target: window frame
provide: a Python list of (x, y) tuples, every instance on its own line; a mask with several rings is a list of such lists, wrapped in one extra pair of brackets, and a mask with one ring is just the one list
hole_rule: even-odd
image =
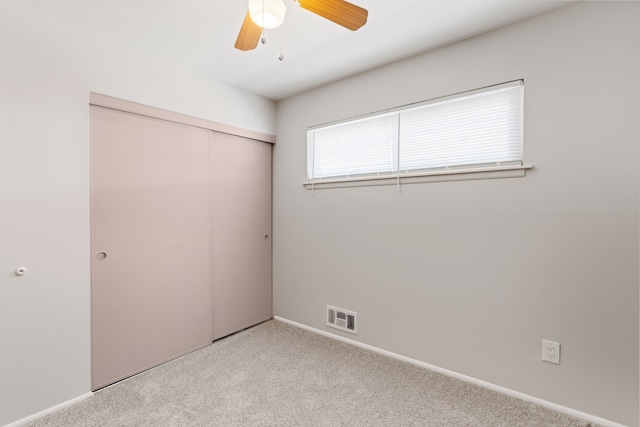
[[(308, 189), (390, 185), (399, 185), (403, 183), (416, 183), (467, 180), (521, 177), (525, 176), (527, 170), (534, 167), (524, 163), (524, 78), (510, 81), (419, 102), (348, 119), (320, 125), (312, 126), (307, 129), (307, 180), (302, 184)], [(464, 98), (470, 98), (474, 95), (505, 87), (511, 88), (517, 85), (521, 87), (522, 93), (520, 100), (521, 123), (519, 140), (521, 145), (521, 159), (502, 163), (498, 161), (481, 164), (468, 164), (456, 166), (436, 167), (402, 172), (398, 167), (393, 173), (385, 172), (323, 177), (319, 178), (309, 178), (310, 174), (309, 169), (313, 164), (314, 151), (310, 153), (313, 148), (314, 131), (381, 117), (389, 117), (400, 114), (405, 111), (411, 111), (446, 101)], [(400, 146), (401, 142), (396, 142)]]

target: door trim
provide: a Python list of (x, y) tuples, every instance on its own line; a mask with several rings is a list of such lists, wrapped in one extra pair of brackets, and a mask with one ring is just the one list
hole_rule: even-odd
[(259, 141), (275, 144), (277, 136), (249, 130), (230, 125), (166, 110), (101, 94), (89, 92), (89, 104), (139, 115), (214, 131), (227, 134), (239, 136)]

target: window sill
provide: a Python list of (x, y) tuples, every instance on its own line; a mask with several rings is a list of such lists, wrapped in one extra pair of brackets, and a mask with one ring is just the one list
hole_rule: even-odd
[(302, 184), (309, 190), (314, 189), (358, 187), (422, 183), (471, 180), (494, 179), (504, 178), (525, 177), (527, 169), (532, 169), (533, 165), (511, 165), (507, 166), (495, 166), (483, 168), (478, 168), (443, 170), (415, 173), (396, 175), (373, 176), (359, 177), (346, 177), (331, 179), (323, 179), (315, 181), (307, 181)]

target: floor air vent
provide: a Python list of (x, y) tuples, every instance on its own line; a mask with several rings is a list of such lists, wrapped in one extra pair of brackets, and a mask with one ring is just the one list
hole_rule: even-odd
[(339, 308), (327, 305), (327, 321), (326, 325), (334, 328), (355, 334), (357, 334), (357, 329), (356, 325), (357, 313), (346, 310)]

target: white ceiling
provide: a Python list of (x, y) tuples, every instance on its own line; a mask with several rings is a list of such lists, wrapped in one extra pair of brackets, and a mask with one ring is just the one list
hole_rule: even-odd
[[(571, 1), (515, 0), (358, 0), (352, 1), (370, 12), (367, 24), (355, 33), (296, 6), (292, 0), (285, 0), (287, 12), (283, 27), (265, 32), (267, 43), (252, 51), (242, 52), (233, 47), (246, 11), (247, 0), (28, 0), (30, 4), (53, 18), (142, 52), (169, 58), (195, 73), (276, 100), (450, 43), (482, 33), (566, 5)], [(279, 61), (281, 42), (285, 61)]]

